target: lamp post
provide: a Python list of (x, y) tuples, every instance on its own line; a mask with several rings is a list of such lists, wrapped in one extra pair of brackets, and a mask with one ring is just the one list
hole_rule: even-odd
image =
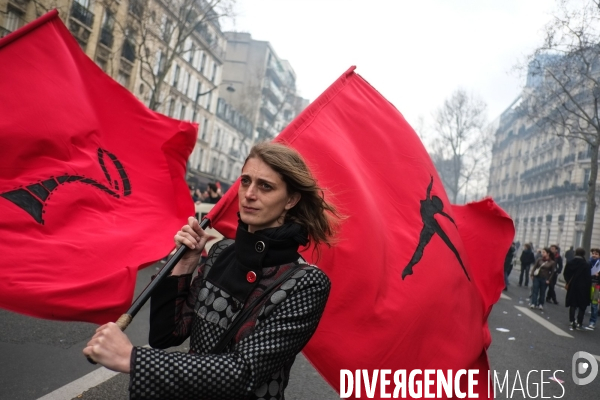
[[(199, 91), (197, 94), (194, 103), (194, 107), (193, 112), (192, 121), (195, 121), (197, 114), (197, 110), (199, 98), (210, 93), (211, 93), (218, 88), (221, 84), (215, 86), (209, 90), (201, 93)], [(228, 85), (226, 89), (229, 92), (235, 92), (235, 88), (233, 86), (229, 85)]]

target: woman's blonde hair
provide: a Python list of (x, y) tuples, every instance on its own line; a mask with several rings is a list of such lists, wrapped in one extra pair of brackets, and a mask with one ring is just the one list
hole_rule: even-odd
[(289, 194), (298, 193), (302, 196), (297, 204), (286, 213), (284, 222), (294, 222), (304, 227), (307, 231), (310, 240), (317, 248), (321, 243), (331, 246), (339, 223), (343, 218), (334, 205), (324, 200), (324, 191), (318, 184), (301, 155), (294, 149), (278, 143), (265, 142), (254, 145), (251, 149), (246, 161), (251, 158), (258, 158), (264, 162), (280, 175), (285, 183)]

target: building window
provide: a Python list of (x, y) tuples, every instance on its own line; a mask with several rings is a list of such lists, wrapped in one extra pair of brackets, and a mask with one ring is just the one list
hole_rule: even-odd
[(130, 74), (122, 70), (120, 70), (118, 74), (117, 81), (123, 86), (127, 88), (129, 87), (130, 79)]
[(581, 201), (579, 204), (578, 210), (578, 214), (585, 216), (587, 208), (587, 201)]
[(583, 231), (576, 231), (575, 234), (575, 247), (581, 247), (584, 245), (582, 244), (583, 238)]
[(189, 88), (191, 75), (186, 71), (184, 71), (183, 82), (183, 88), (182, 92), (186, 94), (186, 96), (189, 92)]
[(126, 38), (124, 42), (123, 41), (123, 46), (121, 54), (122, 57), (132, 63), (135, 61), (136, 55), (136, 50), (135, 45), (133, 42), (130, 38)]
[(163, 73), (165, 68), (166, 60), (162, 52), (163, 51), (159, 49), (157, 52), (155, 57), (156, 61), (154, 68), (154, 71), (155, 75)]
[(211, 76), (211, 80), (214, 84), (216, 77), (217, 73), (217, 69), (218, 67), (216, 63), (213, 63), (213, 66)]
[(19, 28), (21, 25), (22, 17), (22, 13), (19, 12), (11, 8), (8, 8), (8, 11), (5, 20), (5, 29), (10, 32), (12, 32)]
[(203, 52), (202, 51), (200, 64), (200, 68), (199, 72), (202, 73), (204, 72), (204, 70), (206, 62), (206, 54)]
[(182, 104), (180, 109), (179, 118), (180, 120), (184, 120), (185, 118), (186, 106)]
[(107, 60), (100, 57), (96, 57), (95, 61), (98, 66), (104, 71), (106, 72), (107, 70)]
[(162, 36), (163, 40), (169, 44), (173, 30), (173, 23), (171, 20), (167, 18), (163, 23), (162, 30)]
[(217, 150), (218, 149), (220, 145), (221, 131), (220, 129), (217, 129), (215, 136), (215, 139), (214, 146)]
[(114, 19), (114, 15), (108, 10), (106, 10), (103, 17), (101, 29), (100, 34), (100, 43), (108, 47), (108, 48), (112, 48), (113, 42), (113, 32), (115, 20)]
[(212, 101), (212, 92), (209, 92), (207, 96), (206, 107), (206, 108), (210, 113), (210, 109)]
[(208, 119), (204, 118), (202, 129), (201, 140), (206, 141), (207, 137), (208, 127)]
[(171, 99), (169, 103), (168, 114), (168, 115), (172, 117), (174, 115), (175, 107), (175, 100), (173, 99)]
[(204, 149), (200, 148), (199, 155), (199, 160), (198, 169), (202, 171), (203, 171), (203, 163), (204, 153)]
[(172, 85), (173, 87), (177, 87), (179, 79), (180, 72), (180, 68), (176, 63), (173, 75), (173, 81)]

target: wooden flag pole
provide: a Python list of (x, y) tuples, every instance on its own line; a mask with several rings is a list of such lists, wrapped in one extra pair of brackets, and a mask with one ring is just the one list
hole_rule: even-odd
[[(135, 316), (151, 296), (151, 295), (155, 288), (164, 278), (168, 276), (175, 266), (180, 260), (187, 250), (187, 246), (182, 245), (167, 262), (156, 275), (154, 279), (149, 283), (132, 304), (126, 313), (122, 314), (115, 323), (123, 331), (127, 328)], [(205, 230), (211, 222), (205, 218), (200, 223), (200, 227)], [(88, 361), (93, 364), (97, 364), (92, 359), (88, 357)]]

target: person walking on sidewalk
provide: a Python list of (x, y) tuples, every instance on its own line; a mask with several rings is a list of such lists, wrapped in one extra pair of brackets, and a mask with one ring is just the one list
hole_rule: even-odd
[(529, 283), (529, 271), (531, 266), (535, 261), (535, 257), (530, 244), (526, 243), (520, 257), (521, 269), (519, 279), (519, 286), (522, 286), (524, 277), (525, 279), (525, 287), (527, 287)]
[[(564, 273), (564, 278), (567, 283), (565, 287), (567, 291), (565, 302), (565, 306), (569, 308), (569, 319), (571, 326), (570, 330), (581, 329), (586, 309), (590, 302), (589, 288), (591, 287), (591, 268), (589, 264), (585, 259), (585, 251), (582, 247), (575, 250), (575, 256), (572, 260), (567, 262)], [(578, 311), (576, 320), (575, 318), (575, 311)]]
[(531, 301), (530, 308), (537, 308), (542, 311), (544, 302), (546, 289), (555, 272), (555, 262), (553, 258), (553, 254), (549, 248), (545, 248), (541, 250), (542, 256), (535, 264), (530, 276), (533, 280)]
[(600, 296), (600, 249), (595, 248), (591, 250), (592, 256), (590, 260), (591, 273), (591, 314), (589, 324), (585, 329), (591, 330), (595, 329), (598, 313), (598, 303)]
[(570, 246), (568, 250), (565, 253), (565, 261), (568, 262), (572, 260), (575, 256), (575, 252), (574, 251), (573, 246)]
[(508, 277), (512, 270), (513, 265), (513, 261), (515, 250), (515, 246), (514, 242), (513, 242), (510, 247), (505, 258), (504, 267), (504, 272), (505, 284), (504, 291), (508, 290), (509, 281), (508, 283)]
[(558, 245), (551, 245), (550, 249), (553, 254), (556, 265), (556, 272), (553, 274), (548, 287), (548, 292), (546, 300), (549, 303), (559, 304), (557, 300), (555, 290), (555, 286), (557, 282), (558, 277), (561, 273), (563, 269), (563, 262)]

